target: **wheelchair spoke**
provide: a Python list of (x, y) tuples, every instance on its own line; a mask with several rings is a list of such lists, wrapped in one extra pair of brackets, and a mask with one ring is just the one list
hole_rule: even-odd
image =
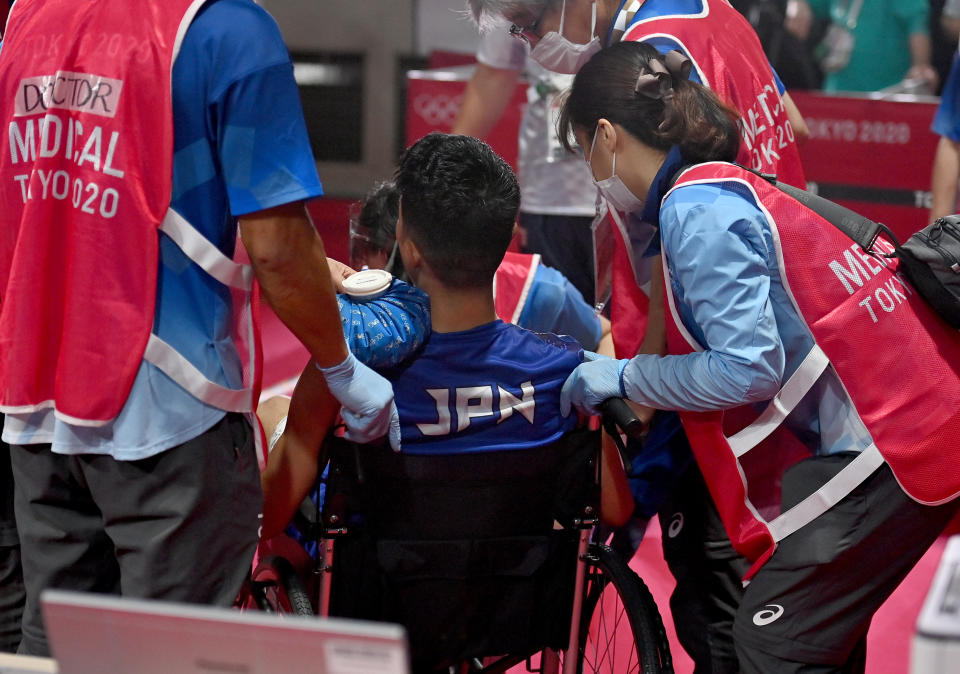
[(665, 658), (661, 658), (655, 638), (660, 616), (650, 616), (650, 605), (642, 600), (646, 589), (636, 574), (604, 546), (593, 546), (581, 623), (580, 660), (582, 667), (579, 671), (584, 674), (654, 674), (671, 671), (668, 651)]

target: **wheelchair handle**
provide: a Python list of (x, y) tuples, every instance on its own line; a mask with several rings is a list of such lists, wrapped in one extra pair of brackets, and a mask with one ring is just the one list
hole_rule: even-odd
[(635, 439), (641, 437), (645, 429), (643, 422), (639, 419), (623, 398), (608, 398), (599, 407), (602, 415), (604, 427), (612, 435), (617, 434), (616, 427), (622, 430), (627, 436)]

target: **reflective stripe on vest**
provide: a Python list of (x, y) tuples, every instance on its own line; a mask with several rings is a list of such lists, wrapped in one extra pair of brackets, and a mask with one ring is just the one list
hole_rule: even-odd
[(495, 274), (493, 288), (496, 312), (499, 318), (506, 322), (517, 324), (526, 304), (541, 257), (539, 254), (527, 254), (508, 251), (505, 255)]

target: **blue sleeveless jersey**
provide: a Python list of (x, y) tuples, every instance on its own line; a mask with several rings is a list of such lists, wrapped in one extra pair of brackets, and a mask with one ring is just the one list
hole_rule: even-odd
[(522, 450), (550, 443), (576, 426), (576, 414), (563, 419), (560, 413), (559, 402), (561, 388), (568, 375), (582, 360), (582, 348), (573, 338), (535, 333), (498, 320), (464, 332), (431, 334), (422, 352), (400, 366), (382, 372), (393, 385), (401, 425), (402, 451), (413, 454), (451, 454), (503, 450)]

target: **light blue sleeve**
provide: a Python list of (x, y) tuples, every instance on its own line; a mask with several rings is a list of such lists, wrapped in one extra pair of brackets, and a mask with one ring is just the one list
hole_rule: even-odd
[(594, 350), (599, 342), (602, 332), (601, 324), (592, 307), (583, 299), (582, 295), (560, 271), (544, 265), (538, 265), (530, 290), (530, 294), (518, 321), (520, 326), (536, 332), (546, 332), (574, 337), (586, 350)]
[(385, 294), (374, 299), (361, 301), (339, 293), (337, 299), (347, 346), (357, 359), (372, 368), (390, 367), (398, 364), (417, 351), (424, 343), (430, 332), (429, 298), (423, 291), (400, 280), (396, 280)]
[(744, 403), (768, 400), (778, 391), (785, 366), (784, 350), (770, 298), (772, 253), (764, 241), (765, 221), (761, 212), (743, 197), (706, 185), (680, 187), (669, 196), (660, 212), (661, 234), (670, 270), (671, 286), (682, 322), (703, 350), (688, 354), (663, 357), (640, 355), (631, 360), (622, 374), (625, 391), (631, 400), (662, 409), (702, 411), (730, 408)]

